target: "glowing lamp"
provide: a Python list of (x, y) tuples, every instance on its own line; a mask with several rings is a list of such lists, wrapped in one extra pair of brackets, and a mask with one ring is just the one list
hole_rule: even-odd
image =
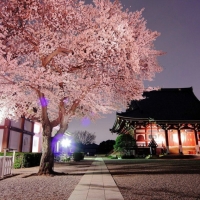
[(67, 139), (63, 139), (61, 142), (61, 144), (63, 147), (67, 147), (71, 145), (71, 140)]

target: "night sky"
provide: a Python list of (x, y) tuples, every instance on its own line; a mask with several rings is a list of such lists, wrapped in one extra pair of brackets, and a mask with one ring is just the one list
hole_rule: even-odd
[[(143, 16), (147, 22), (147, 27), (153, 31), (159, 31), (161, 34), (154, 43), (156, 49), (167, 53), (163, 56), (159, 57), (159, 62), (163, 69), (161, 73), (156, 75), (153, 81), (149, 82), (145, 81), (145, 87), (149, 86), (165, 88), (174, 88), (193, 87), (194, 93), (199, 100), (200, 98), (200, 22), (200, 0), (128, 0), (120, 0), (125, 8), (129, 8), (130, 11), (140, 10), (144, 8)], [(109, 130), (113, 126), (117, 112), (104, 116), (105, 118), (93, 122), (77, 120), (73, 120), (69, 125), (68, 131), (73, 133), (73, 131), (84, 130), (94, 133), (96, 133), (96, 143), (98, 144), (103, 141), (110, 139), (116, 139), (117, 134), (112, 134)], [(92, 0), (86, 0), (87, 4)]]

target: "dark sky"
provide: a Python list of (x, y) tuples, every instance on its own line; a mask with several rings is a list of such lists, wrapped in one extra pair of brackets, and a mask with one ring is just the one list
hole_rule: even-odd
[[(159, 36), (154, 44), (156, 49), (166, 52), (167, 53), (159, 58), (159, 64), (163, 67), (163, 71), (159, 74), (157, 74), (154, 80), (150, 82), (145, 82), (145, 86), (156, 86), (164, 88), (172, 88), (193, 87), (194, 93), (199, 100), (200, 98), (200, 22), (200, 0), (120, 0), (125, 8), (129, 8), (130, 11), (140, 10), (144, 8), (143, 16), (147, 22), (147, 27), (152, 30), (160, 32), (162, 36)], [(73, 120), (69, 125), (68, 131), (72, 132), (76, 130), (88, 130), (89, 132), (96, 133), (96, 143), (98, 144), (102, 141), (116, 138), (116, 134), (111, 134), (109, 130), (113, 125), (115, 120), (116, 112), (113, 113), (105, 116), (105, 118), (95, 122), (91, 122), (86, 126), (87, 123), (83, 123), (79, 120)], [(87, 4), (92, 0), (86, 0)]]

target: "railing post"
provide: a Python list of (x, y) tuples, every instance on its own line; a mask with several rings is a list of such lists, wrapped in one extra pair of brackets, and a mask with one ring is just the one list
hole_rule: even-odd
[(3, 162), (4, 158), (4, 156), (2, 160), (1, 158), (1, 163), (0, 174), (0, 178), (3, 178), (4, 164), (4, 160)]
[[(15, 154), (16, 150), (17, 149), (13, 149), (13, 153), (12, 164), (12, 169), (14, 169)], [(11, 169), (11, 173), (12, 175), (12, 171)]]
[(2, 165), (1, 178), (3, 178), (4, 177), (5, 165), (6, 153), (7, 149), (8, 148), (4, 149), (4, 153)]

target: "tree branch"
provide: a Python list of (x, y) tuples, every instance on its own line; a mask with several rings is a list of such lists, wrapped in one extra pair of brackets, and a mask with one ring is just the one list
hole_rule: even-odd
[(23, 30), (24, 34), (25, 32), (24, 37), (26, 41), (27, 41), (37, 48), (39, 44), (39, 42), (34, 39), (31, 35), (31, 33), (30, 35), (27, 31)]
[(43, 67), (46, 67), (52, 59), (53, 57), (59, 54), (69, 55), (67, 54), (72, 53), (72, 54), (75, 53), (71, 50), (68, 50), (64, 48), (58, 47), (60, 48), (58, 48), (50, 54), (44, 58), (41, 58)]
[(59, 109), (59, 114), (58, 118), (52, 121), (51, 123), (52, 127), (54, 127), (60, 124), (62, 120), (64, 115), (65, 115), (65, 110), (64, 101), (66, 98), (65, 96), (64, 98), (60, 100)]
[(60, 119), (60, 115), (58, 118), (52, 121), (51, 122), (51, 126), (54, 127), (58, 126), (60, 124), (61, 120)]
[(97, 87), (100, 83), (100, 78), (97, 83), (90, 86), (87, 91), (83, 92), (79, 98), (79, 99), (74, 100), (74, 101), (71, 107), (68, 111), (69, 114), (70, 112), (70, 115), (74, 115), (76, 110), (79, 105), (81, 101), (82, 98), (83, 100), (89, 91), (90, 90), (93, 88)]
[(75, 100), (72, 105), (68, 112), (69, 114), (70, 112), (72, 116), (73, 115), (75, 114), (76, 109), (81, 101), (80, 99), (76, 100)]
[[(7, 81), (11, 84), (15, 84), (16, 83), (12, 81), (5, 77), (6, 76), (0, 75), (0, 77), (1, 77)], [(0, 83), (3, 84), (9, 84), (7, 83)]]
[(41, 108), (42, 112), (42, 120), (44, 121), (48, 121), (50, 124), (47, 111), (47, 106), (45, 103), (44, 106), (42, 101), (46, 101), (45, 98), (44, 93), (41, 93), (37, 88), (36, 90), (38, 94), (39, 99), (41, 104), (42, 110)]

